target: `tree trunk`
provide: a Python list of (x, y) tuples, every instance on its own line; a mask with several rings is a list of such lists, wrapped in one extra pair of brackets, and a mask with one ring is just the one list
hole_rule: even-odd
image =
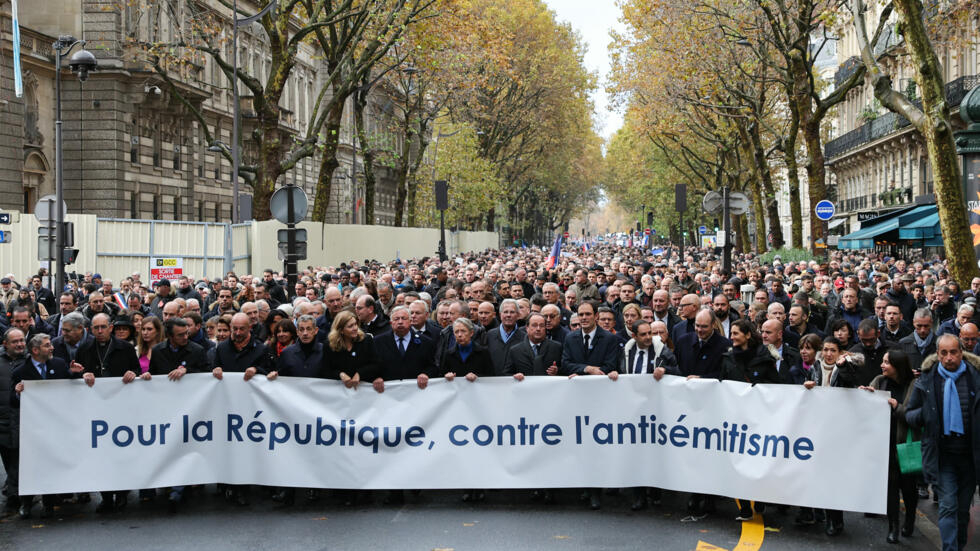
[(365, 120), (368, 95), (368, 90), (359, 90), (354, 96), (354, 118), (358, 142), (361, 146), (363, 173), (365, 181), (364, 224), (371, 225), (375, 223), (375, 203), (376, 179), (373, 167), (375, 153), (367, 137)]
[(343, 102), (337, 102), (331, 107), (324, 126), (325, 141), (321, 154), (322, 155), (320, 169), (317, 180), (312, 220), (325, 223), (330, 199), (333, 172), (340, 166), (336, 154), (339, 143), (340, 130), (344, 104)]
[(827, 198), (828, 192), (826, 182), (826, 173), (824, 151), (819, 129), (820, 121), (811, 118), (804, 126), (804, 139), (807, 147), (808, 157), (806, 168), (808, 180), (808, 192), (810, 207), (810, 228), (811, 242), (810, 249), (813, 254), (818, 254), (816, 243), (818, 239), (823, 239), (826, 246), (827, 237), (824, 233), (824, 223), (814, 215), (812, 211), (816, 204)]
[(414, 174), (413, 177), (409, 179), (407, 183), (408, 191), (407, 189), (408, 195), (407, 199), (408, 203), (408, 216), (407, 225), (410, 227), (415, 227), (417, 219), (417, 193), (418, 181)]
[(767, 251), (766, 228), (766, 210), (763, 201), (763, 195), (759, 181), (755, 180), (752, 184), (752, 197), (756, 226), (756, 249), (758, 254), (762, 254)]
[(789, 193), (790, 197), (789, 202), (791, 214), (791, 242), (793, 248), (802, 248), (802, 212), (800, 200), (800, 188), (799, 169), (796, 156), (797, 152), (797, 143), (800, 125), (800, 114), (799, 107), (790, 102), (790, 125), (783, 144), (784, 161), (786, 165)]
[(281, 174), (280, 165), (280, 158), (282, 157), (281, 142), (278, 126), (278, 115), (275, 121), (271, 121), (264, 118), (261, 122), (263, 140), (257, 144), (260, 157), (256, 164), (256, 173), (252, 187), (252, 214), (254, 219), (258, 221), (267, 220), (271, 218), (269, 203), (272, 194), (275, 189), (277, 180)]
[(491, 208), (488, 212), (486, 219), (486, 231), (493, 232), (495, 228), (495, 208)]
[(778, 203), (770, 198), (774, 197), (774, 192), (771, 173), (766, 159), (758, 126), (754, 125), (749, 131), (753, 144), (753, 148), (759, 181), (761, 183), (760, 198), (769, 218), (770, 230), (773, 235), (773, 248), (778, 249), (783, 246), (784, 240), (778, 212)]

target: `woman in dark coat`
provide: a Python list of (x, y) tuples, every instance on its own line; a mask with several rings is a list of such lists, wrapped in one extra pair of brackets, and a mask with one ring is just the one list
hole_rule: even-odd
[(447, 380), (451, 381), (458, 375), (464, 375), (467, 380), (472, 382), (481, 376), (493, 376), (495, 373), (489, 352), (486, 348), (473, 340), (475, 329), (473, 322), (466, 318), (459, 318), (453, 324), (453, 333), (456, 340), (455, 344), (447, 349), (440, 364)]
[(901, 529), (901, 536), (911, 537), (915, 525), (917, 494), (917, 475), (903, 475), (899, 468), (896, 448), (896, 444), (906, 442), (909, 428), (905, 418), (906, 408), (915, 380), (908, 355), (902, 350), (893, 348), (886, 352), (881, 363), (882, 374), (874, 378), (868, 387), (859, 387), (869, 391), (883, 390), (889, 392), (890, 396), (888, 401), (891, 411), (888, 476), (887, 513), (889, 524), (887, 542), (894, 544), (899, 542), (899, 490), (906, 508), (905, 522)]
[[(491, 376), (495, 374), (489, 351), (484, 347), (474, 341), (475, 326), (471, 320), (462, 317), (453, 322), (453, 334), (457, 342), (447, 350), (440, 365), (445, 374), (445, 379), (450, 382), (458, 375), (464, 375), (467, 381), (473, 382), (482, 376)], [(462, 501), (482, 501), (485, 497), (485, 491), (481, 489), (472, 489), (465, 492), (462, 497)]]
[(363, 332), (360, 328), (355, 313), (346, 310), (337, 314), (333, 321), (324, 352), (322, 378), (340, 380), (349, 388), (355, 389), (363, 381), (373, 381), (379, 374), (377, 359), (372, 336)]
[[(726, 359), (722, 372), (722, 380), (729, 380), (745, 382), (754, 385), (760, 383), (780, 384), (781, 380), (776, 367), (776, 358), (766, 345), (762, 344), (761, 339), (753, 323), (744, 319), (740, 319), (733, 322), (730, 327), (730, 337), (733, 346), (730, 353), (730, 357)], [(739, 513), (735, 520), (740, 521), (752, 520), (754, 516), (751, 500), (739, 499)], [(755, 502), (755, 512), (763, 515), (765, 508), (765, 503)]]

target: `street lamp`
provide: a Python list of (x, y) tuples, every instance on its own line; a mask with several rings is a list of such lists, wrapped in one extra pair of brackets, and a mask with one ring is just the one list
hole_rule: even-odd
[[(65, 230), (63, 204), (64, 204), (62, 115), (61, 92), (61, 79), (62, 59), (68, 55), (75, 46), (85, 47), (85, 41), (76, 39), (69, 35), (60, 36), (52, 46), (55, 53), (56, 120), (55, 150), (56, 166), (56, 193), (55, 216), (56, 222), (55, 235), (56, 287), (55, 292), (59, 294), (64, 287), (65, 278), (64, 273), (64, 258)], [(76, 74), (80, 82), (85, 82), (88, 78), (90, 72), (97, 70), (98, 64), (94, 54), (84, 49), (80, 49), (69, 59), (69, 69)], [(50, 249), (50, 234), (49, 237), (49, 259), (51, 258)]]
[[(436, 174), (438, 146), (439, 140), (442, 138), (455, 136), (463, 129), (459, 129), (450, 133), (437, 133), (433, 145), (432, 177), (435, 188), (435, 194), (437, 198), (437, 207), (440, 213), (440, 239), (438, 247), (438, 255), (441, 262), (448, 259), (446, 248), (445, 231), (445, 211), (449, 204), (441, 205), (445, 208), (439, 208), (438, 199), (440, 194), (444, 192), (448, 204), (448, 181), (444, 181), (440, 184), (436, 179)], [(439, 188), (444, 185), (444, 189)]]

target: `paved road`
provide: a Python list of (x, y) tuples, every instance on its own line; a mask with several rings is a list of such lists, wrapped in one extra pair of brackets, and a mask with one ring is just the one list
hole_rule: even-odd
[[(124, 513), (104, 516), (94, 514), (96, 495), (90, 505), (63, 505), (55, 519), (41, 522), (36, 515), (28, 522), (11, 515), (0, 520), (0, 549), (73, 550), (202, 548), (207, 550), (314, 549), (347, 550), (382, 549), (403, 550), (495, 550), (642, 549), (685, 550), (722, 548), (739, 551), (821, 549), (909, 549), (927, 551), (937, 550), (938, 535), (933, 523), (921, 517), (914, 537), (895, 547), (885, 544), (887, 520), (846, 513), (844, 535), (832, 541), (822, 533), (822, 527), (798, 528), (792, 524), (795, 508), (785, 515), (767, 515), (765, 532), (759, 524), (734, 522), (735, 508), (731, 500), (720, 500), (718, 512), (699, 524), (680, 523), (685, 496), (667, 493), (663, 504), (634, 514), (625, 495), (605, 496), (602, 511), (589, 511), (572, 489), (559, 492), (559, 504), (550, 507), (529, 500), (527, 491), (489, 491), (486, 502), (474, 505), (460, 502), (460, 492), (434, 491), (409, 499), (404, 506), (383, 506), (380, 493), (372, 493), (368, 502), (348, 509), (332, 498), (284, 509), (267, 499), (255, 499), (249, 508), (239, 508), (214, 495), (213, 485), (175, 516), (168, 515), (162, 500), (146, 504), (133, 503)], [(935, 505), (925, 504), (924, 515), (935, 517)]]

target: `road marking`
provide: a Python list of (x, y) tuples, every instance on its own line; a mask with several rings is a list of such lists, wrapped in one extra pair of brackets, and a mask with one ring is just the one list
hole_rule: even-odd
[[(741, 531), (739, 541), (733, 551), (757, 551), (761, 548), (766, 530), (762, 515), (756, 513), (750, 521), (743, 521), (741, 524)], [(713, 545), (703, 541), (699, 540), (695, 551), (728, 551), (727, 549)]]

